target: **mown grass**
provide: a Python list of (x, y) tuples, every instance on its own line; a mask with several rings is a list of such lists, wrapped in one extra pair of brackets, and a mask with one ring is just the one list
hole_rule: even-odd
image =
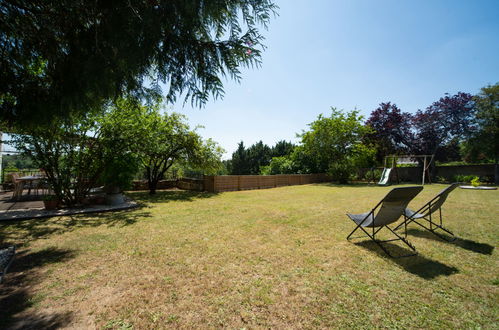
[[(313, 328), (317, 327), (352, 328), (388, 327), (393, 328), (496, 328), (499, 302), (497, 243), (499, 228), (497, 219), (498, 191), (454, 190), (444, 207), (445, 224), (460, 238), (454, 243), (444, 242), (411, 225), (409, 240), (418, 248), (419, 256), (400, 259), (389, 259), (374, 244), (361, 240), (355, 245), (344, 238), (355, 226), (345, 215), (347, 211), (364, 213), (392, 188), (360, 185), (346, 186), (319, 184), (216, 194), (175, 191), (164, 191), (153, 197), (140, 193), (130, 193), (145, 206), (134, 211), (5, 223), (0, 224), (1, 241), (20, 244), (20, 252), (0, 290), (0, 326), (19, 325), (113, 328), (269, 328)], [(416, 207), (435, 195), (445, 185), (430, 185), (410, 204)], [(389, 246), (394, 252), (405, 252), (397, 244)]]

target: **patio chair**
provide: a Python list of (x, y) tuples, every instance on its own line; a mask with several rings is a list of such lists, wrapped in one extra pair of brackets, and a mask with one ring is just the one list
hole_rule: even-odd
[[(400, 240), (408, 246), (415, 253), (397, 256), (400, 257), (412, 256), (417, 254), (415, 247), (407, 240), (407, 233), (406, 231), (403, 238), (387, 225), (394, 223), (402, 216), (404, 211), (408, 204), (423, 188), (422, 186), (413, 186), (409, 187), (393, 188), (371, 211), (360, 214), (347, 214), (348, 217), (357, 224), (354, 230), (347, 236), (347, 240), (350, 240), (353, 233), (360, 229), (370, 238), (390, 257), (394, 257), (383, 245), (383, 243)], [(376, 239), (376, 235), (382, 228), (386, 228), (398, 238), (386, 240), (380, 240)], [(370, 230), (365, 228), (372, 228), (372, 233), (369, 233)], [(404, 216), (404, 224), (407, 222)]]
[(19, 176), (17, 173), (12, 173), (11, 175), (13, 186), (13, 193), (12, 198), (15, 200), (21, 199), (23, 191), (24, 187), (24, 183), (20, 180), (18, 180)]
[[(424, 228), (443, 240), (451, 242), (456, 239), (455, 235), (449, 230), (442, 226), (442, 213), (441, 208), (448, 196), (454, 189), (458, 187), (459, 183), (453, 183), (443, 190), (432, 199), (416, 211), (406, 208), (403, 215), (407, 218), (407, 225), (413, 222)], [(451, 235), (451, 240), (439, 233), (435, 231), (439, 229)], [(438, 223), (434, 221), (434, 217), (431, 216), (438, 211), (439, 219)], [(424, 220), (428, 222), (429, 227), (419, 222), (418, 221)], [(394, 229), (397, 230), (402, 225), (400, 225)]]

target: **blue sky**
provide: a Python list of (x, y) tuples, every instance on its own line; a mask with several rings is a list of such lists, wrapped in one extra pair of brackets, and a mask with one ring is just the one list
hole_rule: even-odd
[(263, 31), (267, 48), (263, 55), (262, 68), (243, 70), (241, 83), (230, 81), (225, 82), (225, 98), (208, 102), (204, 108), (193, 108), (180, 102), (172, 108), (186, 115), (192, 126), (204, 125), (199, 131), (205, 138), (209, 137), (220, 143), (227, 153), (223, 158), (229, 158), (241, 140), (248, 146), (260, 140), (270, 145), (282, 139), (297, 142), (295, 136), (321, 113), (327, 114), (331, 106), (347, 110), (358, 109), (366, 117), (380, 102), (389, 101), (396, 103), (403, 111), (412, 112), (425, 108), (446, 93), (466, 92), (477, 93), (482, 86), (499, 82), (499, 1), (441, 1), (437, 0), (397, 1), (373, 0), (309, 1), (277, 0), (279, 16), (272, 20), (267, 31)]

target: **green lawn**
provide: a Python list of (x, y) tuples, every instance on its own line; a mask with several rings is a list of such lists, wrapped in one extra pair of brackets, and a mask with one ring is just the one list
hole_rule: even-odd
[[(345, 216), (345, 212), (365, 212), (374, 206), (391, 188), (364, 185), (344, 186), (318, 184), (216, 194), (171, 191), (161, 192), (152, 198), (142, 193), (128, 194), (144, 204), (143, 208), (127, 212), (0, 223), (0, 241), (18, 244), (19, 253), (0, 289), (0, 327), (15, 324), (40, 328), (54, 326), (89, 328), (263, 328), (353, 328), (383, 327), (396, 328), (499, 328), (498, 217), (499, 191), (475, 191), (456, 189), (450, 196), (443, 209), (446, 224), (460, 239), (449, 244), (411, 225), (409, 240), (418, 248), (419, 256), (399, 259), (388, 259), (376, 245), (361, 240), (354, 244), (344, 239), (355, 225)], [(416, 207), (433, 197), (445, 185), (428, 185), (411, 205)], [(401, 250), (392, 243), (391, 250)]]

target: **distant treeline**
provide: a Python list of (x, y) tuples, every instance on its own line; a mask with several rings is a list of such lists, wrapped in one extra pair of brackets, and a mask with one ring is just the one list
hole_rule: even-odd
[(260, 141), (247, 148), (244, 145), (243, 141), (239, 142), (237, 150), (232, 155), (232, 159), (224, 161), (228, 174), (236, 175), (259, 174), (261, 173), (263, 168), (270, 165), (271, 160), (274, 158), (286, 156), (290, 155), (296, 146), (292, 143), (284, 140), (278, 142), (273, 146), (271, 147)]
[(314, 121), (308, 125), (308, 129), (297, 135), (301, 139), (296, 145), (286, 141), (280, 141), (271, 147), (261, 141), (246, 148), (241, 141), (231, 159), (224, 162), (228, 174), (238, 175), (251, 174), (283, 174), (328, 173), (339, 181), (348, 181), (355, 168), (381, 166), (386, 155), (435, 155), (435, 161), (442, 163), (451, 162), (474, 163), (497, 163), (499, 147), (499, 84), (483, 87), (478, 95), (460, 92), (453, 95), (445, 95), (423, 110), (418, 110), (413, 114), (402, 111), (394, 102), (383, 102), (374, 110), (366, 120), (356, 111), (341, 111), (333, 108), (330, 116), (321, 115)]

